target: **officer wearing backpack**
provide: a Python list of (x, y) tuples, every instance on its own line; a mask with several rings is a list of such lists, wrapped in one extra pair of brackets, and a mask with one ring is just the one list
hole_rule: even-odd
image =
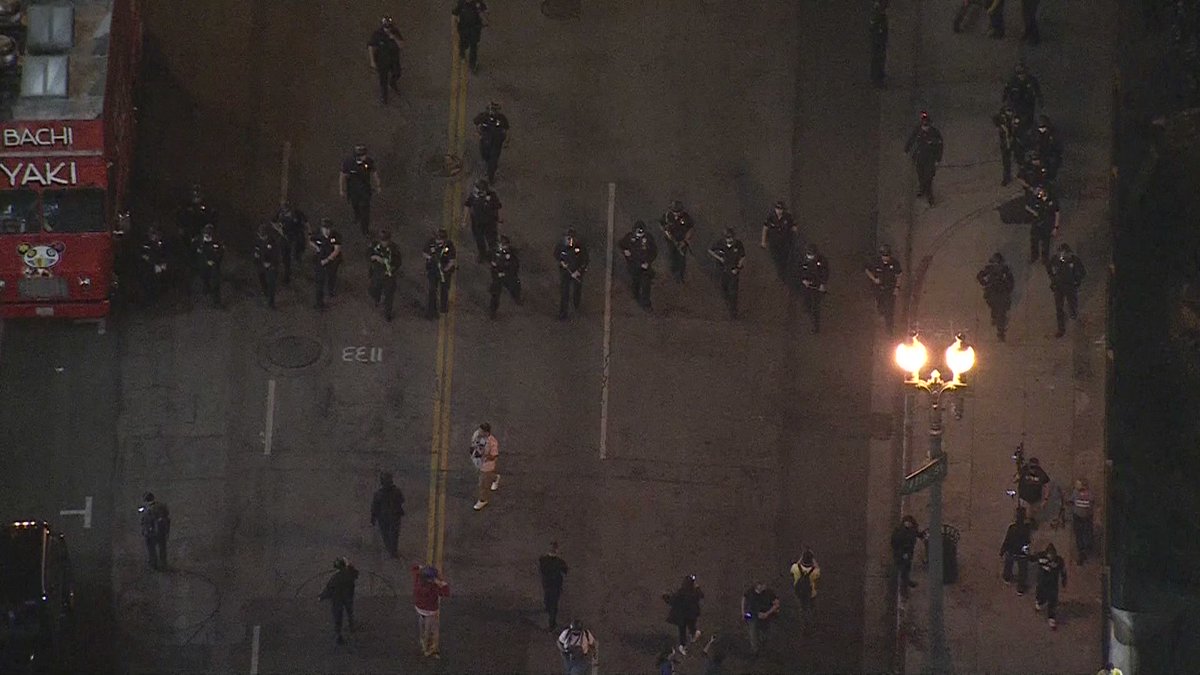
[(154, 494), (147, 491), (143, 496), (144, 504), (139, 508), (141, 529), (148, 553), (148, 564), (155, 570), (163, 571), (167, 569), (166, 547), (170, 529), (170, 516), (168, 507), (164, 504), (156, 501)]
[(791, 565), (790, 571), (793, 581), (793, 589), (799, 601), (802, 625), (807, 629), (809, 628), (817, 591), (816, 584), (820, 577), (821, 573), (819, 565), (811, 549), (805, 549), (801, 557)]
[(565, 675), (588, 675), (598, 667), (598, 642), (592, 633), (584, 628), (580, 619), (574, 619), (567, 628), (562, 631), (557, 640), (557, 644), (562, 658)]

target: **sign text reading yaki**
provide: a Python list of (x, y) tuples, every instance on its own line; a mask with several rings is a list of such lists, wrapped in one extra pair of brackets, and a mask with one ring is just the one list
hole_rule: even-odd
[(0, 168), (8, 182), (9, 188), (20, 188), (38, 185), (48, 187), (57, 185), (64, 186), (78, 185), (78, 173), (75, 161), (42, 162), (0, 162)]
[(69, 147), (73, 145), (74, 137), (72, 126), (65, 126), (58, 127), (20, 128), (6, 128), (2, 130), (2, 137), (3, 146), (7, 148), (13, 148), (29, 146), (40, 147), (49, 147), (56, 146)]

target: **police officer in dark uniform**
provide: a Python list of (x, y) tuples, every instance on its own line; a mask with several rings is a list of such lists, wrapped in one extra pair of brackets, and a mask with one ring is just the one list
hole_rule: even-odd
[(983, 289), (984, 298), (991, 311), (991, 323), (995, 326), (999, 341), (1005, 342), (1008, 319), (1008, 312), (1011, 306), (1012, 294), (1015, 285), (1013, 273), (1006, 263), (1001, 253), (996, 252), (990, 259), (987, 265), (977, 273), (977, 281)]
[(916, 169), (919, 183), (919, 190), (916, 196), (925, 196), (930, 206), (934, 205), (934, 199), (932, 185), (938, 162), (942, 159), (944, 148), (943, 140), (940, 133), (931, 123), (927, 111), (921, 111), (919, 124), (912, 132), (905, 145), (905, 152), (910, 153)]
[(1058, 171), (1061, 166), (1063, 150), (1061, 142), (1048, 116), (1041, 114), (1038, 118), (1033, 144), (1046, 169), (1046, 180), (1051, 181), (1055, 180)]
[(1048, 624), (1052, 631), (1057, 629), (1056, 614), (1059, 597), (1059, 587), (1065, 588), (1067, 584), (1067, 575), (1065, 563), (1062, 557), (1058, 555), (1054, 544), (1050, 543), (1036, 558), (1038, 569), (1038, 576), (1035, 595), (1035, 611), (1040, 612), (1044, 606), (1047, 610)]
[(268, 226), (268, 233), (276, 245), (280, 253), (280, 262), (281, 276), (280, 281), (285, 285), (290, 284), (292, 256), (292, 242), (284, 230), (281, 222), (273, 220)]
[(157, 501), (153, 492), (146, 492), (143, 496), (143, 505), (139, 508), (141, 529), (148, 555), (148, 563), (151, 568), (160, 571), (167, 571), (167, 547), (170, 531), (170, 510), (165, 503)]
[(1018, 180), (1021, 184), (1024, 191), (1027, 207), (1032, 207), (1035, 199), (1035, 190), (1040, 187), (1046, 188), (1049, 193), (1051, 190), (1048, 172), (1037, 150), (1033, 148), (1026, 151), (1017, 175)]
[(686, 269), (686, 257), (690, 251), (690, 245), (694, 227), (694, 222), (691, 217), (684, 209), (681, 201), (674, 200), (668, 211), (660, 220), (660, 225), (668, 246), (671, 272), (679, 283), (684, 283)]
[(352, 208), (354, 220), (364, 235), (368, 234), (370, 225), (370, 207), (372, 195), (380, 190), (380, 180), (375, 161), (367, 153), (367, 146), (360, 144), (355, 146), (353, 156), (344, 160), (339, 178), (339, 192), (343, 198), (347, 198)]
[(259, 282), (267, 301), (268, 307), (274, 309), (278, 278), (281, 261), (285, 256), (277, 238), (273, 235), (273, 231), (266, 223), (259, 226), (252, 254)]
[(501, 106), (498, 102), (490, 102), (485, 111), (478, 114), (473, 121), (479, 135), (480, 147), (480, 155), (485, 163), (488, 182), (494, 182), (501, 153), (506, 141), (509, 128), (509, 123), (506, 116), (500, 112)]
[(712, 245), (709, 250), (710, 257), (717, 261), (721, 269), (721, 290), (728, 307), (731, 318), (736, 319), (737, 314), (739, 279), (745, 261), (745, 252), (742, 242), (736, 238), (733, 228), (727, 228), (723, 238)]
[(202, 233), (193, 243), (192, 249), (193, 259), (196, 271), (201, 280), (203, 292), (211, 297), (215, 307), (221, 307), (220, 287), (221, 279), (221, 267), (224, 250), (222, 245), (215, 238), (213, 224), (206, 224), (203, 228)]
[(405, 42), (391, 16), (383, 16), (380, 27), (373, 32), (368, 44), (368, 55), (371, 68), (378, 73), (381, 103), (388, 104), (389, 88), (399, 95), (400, 91), (398, 84), (401, 74), (401, 49)]
[(886, 77), (885, 67), (888, 31), (887, 0), (874, 0), (871, 11), (871, 15), (869, 23), (869, 32), (871, 43), (871, 79), (878, 86), (882, 86)]
[(1032, 199), (1025, 209), (1032, 215), (1030, 234), (1030, 263), (1036, 262), (1040, 259), (1043, 264), (1048, 264), (1048, 259), (1052, 237), (1057, 234), (1059, 227), (1060, 210), (1056, 199), (1052, 197), (1048, 189), (1042, 186), (1036, 186), (1032, 192)]
[(521, 305), (521, 284), (519, 276), (520, 266), (519, 259), (515, 250), (511, 248), (511, 243), (508, 237), (501, 235), (498, 241), (498, 246), (492, 255), (491, 264), (491, 283), (489, 289), (491, 298), (490, 311), (490, 318), (495, 318), (499, 307), (501, 291), (506, 288), (516, 304)]
[(373, 495), (371, 506), (371, 524), (378, 526), (386, 549), (390, 557), (398, 559), (398, 535), (402, 519), (405, 514), (403, 506), (405, 499), (402, 492), (394, 483), (393, 475), (389, 472), (382, 472), (380, 476), (380, 487)]
[(454, 244), (449, 239), (446, 230), (439, 228), (423, 248), (428, 285), (427, 308), (426, 312), (428, 320), (438, 318), (438, 312), (447, 313), (449, 305), (449, 292), (453, 274), (456, 269), (456, 250)]
[(315, 266), (314, 270), (316, 301), (315, 305), (318, 310), (326, 307), (324, 299), (326, 291), (331, 298), (336, 295), (337, 272), (342, 261), (341, 254), (342, 250), (341, 237), (332, 226), (332, 221), (328, 218), (321, 218), (319, 230), (310, 237), (309, 242), (310, 247), (315, 253)]
[[(289, 244), (286, 250), (291, 257), (298, 263), (301, 259), (310, 234), (308, 230), (308, 218), (304, 212), (296, 208), (289, 201), (283, 201), (273, 220), (280, 224), (279, 230), (286, 236)], [(291, 275), (286, 271), (284, 284), (288, 283), (286, 279)], [(291, 270), (289, 265), (285, 270)]]
[(799, 276), (806, 312), (810, 315), (812, 323), (811, 330), (813, 334), (819, 333), (821, 305), (826, 294), (830, 272), (828, 263), (824, 255), (820, 253), (816, 245), (810, 243), (807, 247), (799, 262)]
[(1057, 326), (1056, 338), (1065, 335), (1065, 318), (1063, 305), (1065, 300), (1072, 320), (1077, 319), (1078, 303), (1078, 290), (1087, 274), (1081, 259), (1064, 243), (1059, 246), (1058, 254), (1051, 260), (1048, 269), (1051, 288), (1054, 294)]
[(490, 188), (487, 180), (479, 179), (464, 203), (462, 220), (464, 225), (469, 223), (478, 250), (477, 263), (483, 263), (489, 259), (496, 246), (502, 205), (496, 193)]
[(390, 322), (393, 318), (394, 299), (397, 287), (397, 277), (402, 261), (400, 250), (392, 240), (391, 233), (385, 229), (379, 232), (377, 240), (368, 249), (369, 267), (369, 283), (368, 292), (376, 307), (383, 303), (385, 320)]
[(204, 225), (215, 224), (217, 213), (205, 203), (201, 189), (198, 184), (193, 184), (188, 199), (180, 209), (177, 217), (177, 221), (180, 237), (185, 246), (189, 246), (196, 238), (201, 236)]
[(587, 269), (589, 262), (589, 255), (586, 246), (576, 238), (576, 233), (573, 228), (567, 230), (564, 237), (556, 246), (554, 254), (559, 269), (560, 279), (560, 303), (559, 320), (565, 320), (568, 316), (568, 303), (573, 304), (575, 311), (579, 310), (581, 296), (583, 276)]
[(468, 58), (468, 62), (472, 72), (477, 72), (478, 49), (483, 27), (487, 26), (487, 6), (483, 0), (459, 0), (451, 13), (457, 17), (457, 30), (459, 38), (459, 58)]
[(760, 242), (760, 248), (768, 249), (776, 267), (780, 279), (786, 283), (788, 279), (788, 265), (793, 244), (798, 228), (792, 215), (787, 211), (783, 200), (778, 200), (763, 224)]
[(893, 257), (889, 246), (885, 245), (878, 248), (878, 255), (869, 261), (864, 267), (865, 274), (873, 284), (877, 310), (883, 319), (888, 334), (894, 333), (894, 321), (895, 299), (899, 294), (901, 286), (900, 281), (902, 270), (900, 263)]
[(148, 304), (153, 304), (158, 298), (164, 288), (168, 270), (167, 253), (167, 247), (157, 227), (150, 227), (146, 238), (139, 248), (139, 267), (141, 284), (144, 301)]
[(648, 233), (644, 221), (638, 220), (631, 231), (623, 236), (618, 244), (630, 272), (632, 293), (635, 300), (646, 310), (651, 310), (651, 287), (654, 271), (652, 266), (657, 256), (657, 245)]
[(1022, 11), (1024, 27), (1024, 33), (1022, 37), (1022, 42), (1028, 42), (1036, 47), (1040, 42), (1040, 33), (1037, 22), (1038, 0), (1022, 0)]
[(1020, 61), (1014, 69), (1013, 74), (1005, 86), (1002, 96), (1002, 102), (1010, 106), (1020, 118), (1028, 122), (1032, 122), (1038, 105), (1042, 104), (1042, 93), (1038, 79), (1029, 72), (1024, 62)]
[(1005, 104), (1000, 111), (993, 116), (992, 120), (998, 131), (999, 142), (1003, 173), (1001, 185), (1006, 187), (1012, 180), (1012, 160), (1018, 151), (1020, 129), (1018, 125), (1019, 119), (1011, 106)]

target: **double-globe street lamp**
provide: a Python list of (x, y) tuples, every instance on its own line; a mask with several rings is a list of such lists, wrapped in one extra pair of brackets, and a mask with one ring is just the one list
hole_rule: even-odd
[(944, 597), (944, 574), (942, 516), (942, 483), (948, 471), (948, 460), (942, 448), (943, 431), (941, 399), (942, 393), (967, 387), (961, 377), (975, 365), (975, 353), (972, 347), (965, 345), (963, 334), (959, 332), (954, 343), (944, 352), (944, 364), (951, 372), (952, 378), (946, 381), (938, 369), (932, 369), (926, 379), (920, 375), (928, 360), (927, 350), (914, 332), (911, 339), (896, 346), (895, 362), (907, 375), (905, 383), (928, 393), (930, 405), (928, 458), (926, 464), (907, 476), (902, 487), (902, 494), (910, 494), (930, 487), (929, 547), (930, 597), (930, 649), (928, 670), (932, 672), (947, 672), (949, 668), (948, 657), (945, 646), (943, 605)]

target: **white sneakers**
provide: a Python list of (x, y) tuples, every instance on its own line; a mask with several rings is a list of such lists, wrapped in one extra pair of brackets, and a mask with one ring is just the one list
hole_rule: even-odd
[(474, 504), (473, 509), (478, 512), (488, 505), (488, 502), (484, 501), (478, 501)]
[(500, 477), (498, 474), (494, 479), (492, 484), (490, 488), (491, 491), (497, 491), (499, 483)]

